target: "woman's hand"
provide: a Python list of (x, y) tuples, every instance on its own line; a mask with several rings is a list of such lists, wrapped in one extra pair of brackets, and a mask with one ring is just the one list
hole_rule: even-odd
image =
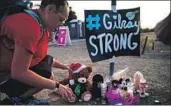
[(64, 85), (60, 84), (59, 85), (59, 93), (62, 97), (64, 99), (70, 98), (74, 96), (74, 95), (71, 88), (70, 88)]
[(63, 64), (63, 69), (67, 70), (72, 72), (72, 70), (69, 65), (67, 65)]

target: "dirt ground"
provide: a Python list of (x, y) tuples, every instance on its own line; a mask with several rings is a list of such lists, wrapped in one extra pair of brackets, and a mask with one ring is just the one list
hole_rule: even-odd
[[(154, 104), (154, 100), (158, 100), (160, 101), (162, 105), (171, 105), (171, 101), (170, 99), (171, 95), (170, 90), (170, 83), (171, 79), (170, 74), (170, 46), (167, 46), (159, 42), (155, 42), (154, 50), (152, 50), (150, 42), (151, 39), (155, 39), (154, 33), (145, 33), (147, 34), (142, 34), (142, 37), (148, 36), (149, 37), (149, 41), (147, 43), (146, 49), (144, 53), (144, 54), (139, 57), (131, 56), (126, 56), (116, 57), (115, 70), (125, 69), (123, 68), (129, 67), (129, 71), (127, 75), (132, 77), (133, 79), (133, 74), (137, 71), (141, 71), (146, 79), (148, 83), (148, 87), (147, 92), (149, 93), (149, 97), (140, 100), (139, 105), (152, 105)], [(64, 63), (69, 64), (73, 62), (79, 62), (86, 65), (93, 64), (93, 72), (91, 76), (90, 77), (90, 82), (92, 77), (92, 76), (98, 73), (99, 73), (105, 76), (109, 74), (109, 60), (99, 61), (101, 62), (92, 63), (88, 54), (88, 53), (86, 45), (85, 40), (80, 40), (82, 41), (72, 41), (72, 45), (63, 47), (64, 46), (50, 46), (48, 50), (49, 54), (57, 58), (60, 62)], [(58, 80), (67, 77), (67, 72), (66, 70), (54, 69), (55, 78)], [(49, 91), (50, 90), (44, 90), (34, 96), (38, 97), (37, 98), (47, 99), (51, 100), (48, 95)], [(59, 99), (59, 100), (51, 102), (52, 105), (69, 105), (66, 102)], [(81, 105), (86, 104), (90, 105), (92, 103), (91, 102), (87, 103), (75, 103)], [(145, 42), (141, 42), (142, 46)], [(141, 51), (142, 53), (142, 48)]]
[[(156, 38), (155, 37), (154, 33), (148, 33), (144, 34), (141, 34), (142, 38), (148, 36), (148, 40), (146, 48), (144, 54), (139, 57), (131, 56), (126, 56), (116, 57), (115, 70), (125, 69), (123, 68), (129, 67), (129, 72), (128, 70), (127, 75), (132, 77), (133, 79), (133, 74), (137, 71), (141, 71), (146, 79), (148, 83), (148, 87), (147, 92), (149, 93), (149, 97), (148, 97), (144, 99), (140, 99), (139, 105), (151, 105), (155, 104), (153, 100), (158, 100), (160, 101), (162, 105), (171, 105), (170, 96), (171, 98), (170, 87), (170, 83), (171, 79), (170, 74), (170, 46), (165, 45), (159, 42), (155, 42), (154, 49), (153, 51), (151, 45), (151, 39), (152, 41)], [(86, 45), (85, 40), (80, 40), (82, 41), (73, 41), (71, 46), (64, 46), (66, 47), (58, 46), (54, 47), (54, 46), (49, 47), (49, 48), (48, 52), (59, 60), (60, 62), (68, 64), (74, 62), (79, 62), (86, 65), (93, 64), (93, 72), (91, 76), (90, 77), (90, 82), (93, 75), (99, 73), (105, 76), (109, 74), (109, 60), (99, 61), (101, 62), (92, 63), (88, 54), (87, 48)], [(65, 78), (67, 75), (67, 71), (64, 70), (54, 69), (54, 73), (57, 80)], [(49, 98), (47, 94), (48, 94), (49, 90), (45, 90), (36, 95), (36, 97), (48, 99)], [(57, 104), (59, 104), (64, 105), (69, 103), (67, 103), (61, 100), (57, 100), (59, 101), (51, 102), (52, 105)], [(78, 104), (91, 104), (91, 102), (87, 103), (75, 103)], [(142, 44), (143, 46), (144, 42), (142, 39), (141, 46)], [(141, 48), (141, 53), (142, 51), (142, 46)]]

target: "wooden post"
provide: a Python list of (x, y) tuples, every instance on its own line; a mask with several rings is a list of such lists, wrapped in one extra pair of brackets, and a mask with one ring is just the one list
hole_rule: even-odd
[(142, 56), (143, 55), (146, 47), (147, 39), (148, 41), (148, 36), (146, 36), (145, 41), (142, 52)]
[(113, 73), (114, 75), (115, 67), (115, 56), (113, 56), (110, 60), (110, 69), (109, 76), (112, 77)]
[(116, 13), (117, 12), (116, 7), (116, 0), (111, 0), (111, 10)]
[[(109, 75), (111, 80), (112, 75), (114, 74), (115, 68), (115, 56), (113, 56), (110, 60), (110, 70)], [(111, 0), (111, 9), (115, 15), (117, 13), (116, 6), (116, 0)]]
[(154, 50), (155, 45), (155, 41), (153, 39), (152, 46), (152, 50)]

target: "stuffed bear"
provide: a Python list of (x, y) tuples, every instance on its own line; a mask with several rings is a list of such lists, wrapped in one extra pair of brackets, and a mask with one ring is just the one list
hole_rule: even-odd
[(70, 99), (67, 101), (71, 102), (73, 102), (80, 101), (78, 102), (84, 101), (88, 101), (90, 100), (92, 96), (90, 92), (91, 88), (92, 88), (91, 84), (88, 80), (89, 77), (92, 72), (92, 67), (90, 66), (86, 66), (82, 64), (78, 63), (72, 63), (70, 66), (70, 68), (74, 71), (70, 72), (69, 73), (69, 78), (66, 79), (62, 81), (59, 82), (62, 84), (69, 84), (69, 86), (72, 90), (75, 95), (76, 98), (74, 100), (74, 97), (71, 101)]

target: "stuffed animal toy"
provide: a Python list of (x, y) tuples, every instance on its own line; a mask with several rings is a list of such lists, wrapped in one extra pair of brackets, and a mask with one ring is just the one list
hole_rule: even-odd
[(138, 103), (136, 102), (138, 102), (136, 98), (133, 94), (133, 85), (131, 79), (131, 77), (125, 76), (117, 80), (118, 79), (115, 79), (111, 81), (112, 87), (108, 88), (107, 92), (106, 93), (107, 101), (109, 105), (133, 105)]
[(148, 87), (147, 84), (147, 83), (145, 79), (141, 79), (140, 81), (139, 90), (139, 94), (141, 98), (146, 98), (144, 97), (148, 96), (148, 93), (146, 93), (146, 88)]
[(111, 105), (134, 105), (138, 103), (138, 99), (132, 95), (128, 92), (119, 88), (113, 88), (115, 89), (109, 88), (107, 92), (106, 91), (106, 96), (108, 104)]
[(108, 104), (111, 105), (122, 105), (122, 98), (120, 94), (121, 90), (120, 89), (116, 89), (108, 88), (108, 89), (105, 95), (107, 99)]
[(142, 79), (144, 79), (143, 74), (141, 72), (137, 71), (134, 75), (134, 83), (133, 81), (134, 85), (134, 89), (135, 93), (139, 92), (139, 87), (141, 78)]
[(137, 102), (136, 97), (131, 94), (130, 92), (123, 90), (121, 91), (122, 103), (124, 105), (135, 105)]
[(101, 104), (105, 105), (107, 103), (107, 99), (105, 95), (107, 91), (108, 87), (107, 88), (107, 83), (105, 82), (104, 81), (101, 85)]
[(105, 94), (107, 100), (105, 101), (110, 105), (122, 105), (122, 98), (120, 94), (121, 93), (121, 89), (119, 87), (119, 81), (115, 79), (110, 81), (112, 82), (110, 83), (111, 85), (107, 87), (107, 90)]
[(117, 80), (112, 80), (112, 88), (117, 89), (119, 86), (119, 81)]
[(121, 70), (119, 70), (114, 73), (113, 72), (112, 79), (115, 80), (115, 79), (118, 80), (121, 78), (126, 77), (129, 70), (129, 67), (126, 68)]
[(97, 74), (93, 76), (92, 81), (92, 92), (91, 90), (92, 94), (92, 98), (93, 100), (97, 100), (97, 101), (101, 99), (102, 95), (102, 84), (104, 81), (103, 76), (99, 74)]
[(131, 82), (131, 78), (129, 77), (123, 77), (125, 78), (120, 78), (119, 81), (119, 88), (126, 91), (128, 90), (128, 84), (132, 83)]
[(141, 72), (137, 71), (134, 75), (134, 91), (135, 93), (139, 92), (140, 97), (144, 98), (145, 97), (149, 95), (150, 94), (146, 93), (147, 84), (146, 80)]
[(69, 78), (66, 79), (62, 81), (60, 81), (60, 83), (65, 84), (69, 84), (69, 86), (72, 90), (75, 95), (76, 98), (68, 99), (69, 102), (74, 102), (78, 101), (80, 102), (85, 101), (89, 101), (92, 97), (91, 93), (90, 92), (91, 88), (92, 88), (91, 84), (88, 80), (89, 77), (92, 72), (92, 67), (90, 66), (88, 67), (82, 64), (78, 63), (72, 63), (70, 66), (70, 67), (73, 71), (74, 72), (69, 72)]

